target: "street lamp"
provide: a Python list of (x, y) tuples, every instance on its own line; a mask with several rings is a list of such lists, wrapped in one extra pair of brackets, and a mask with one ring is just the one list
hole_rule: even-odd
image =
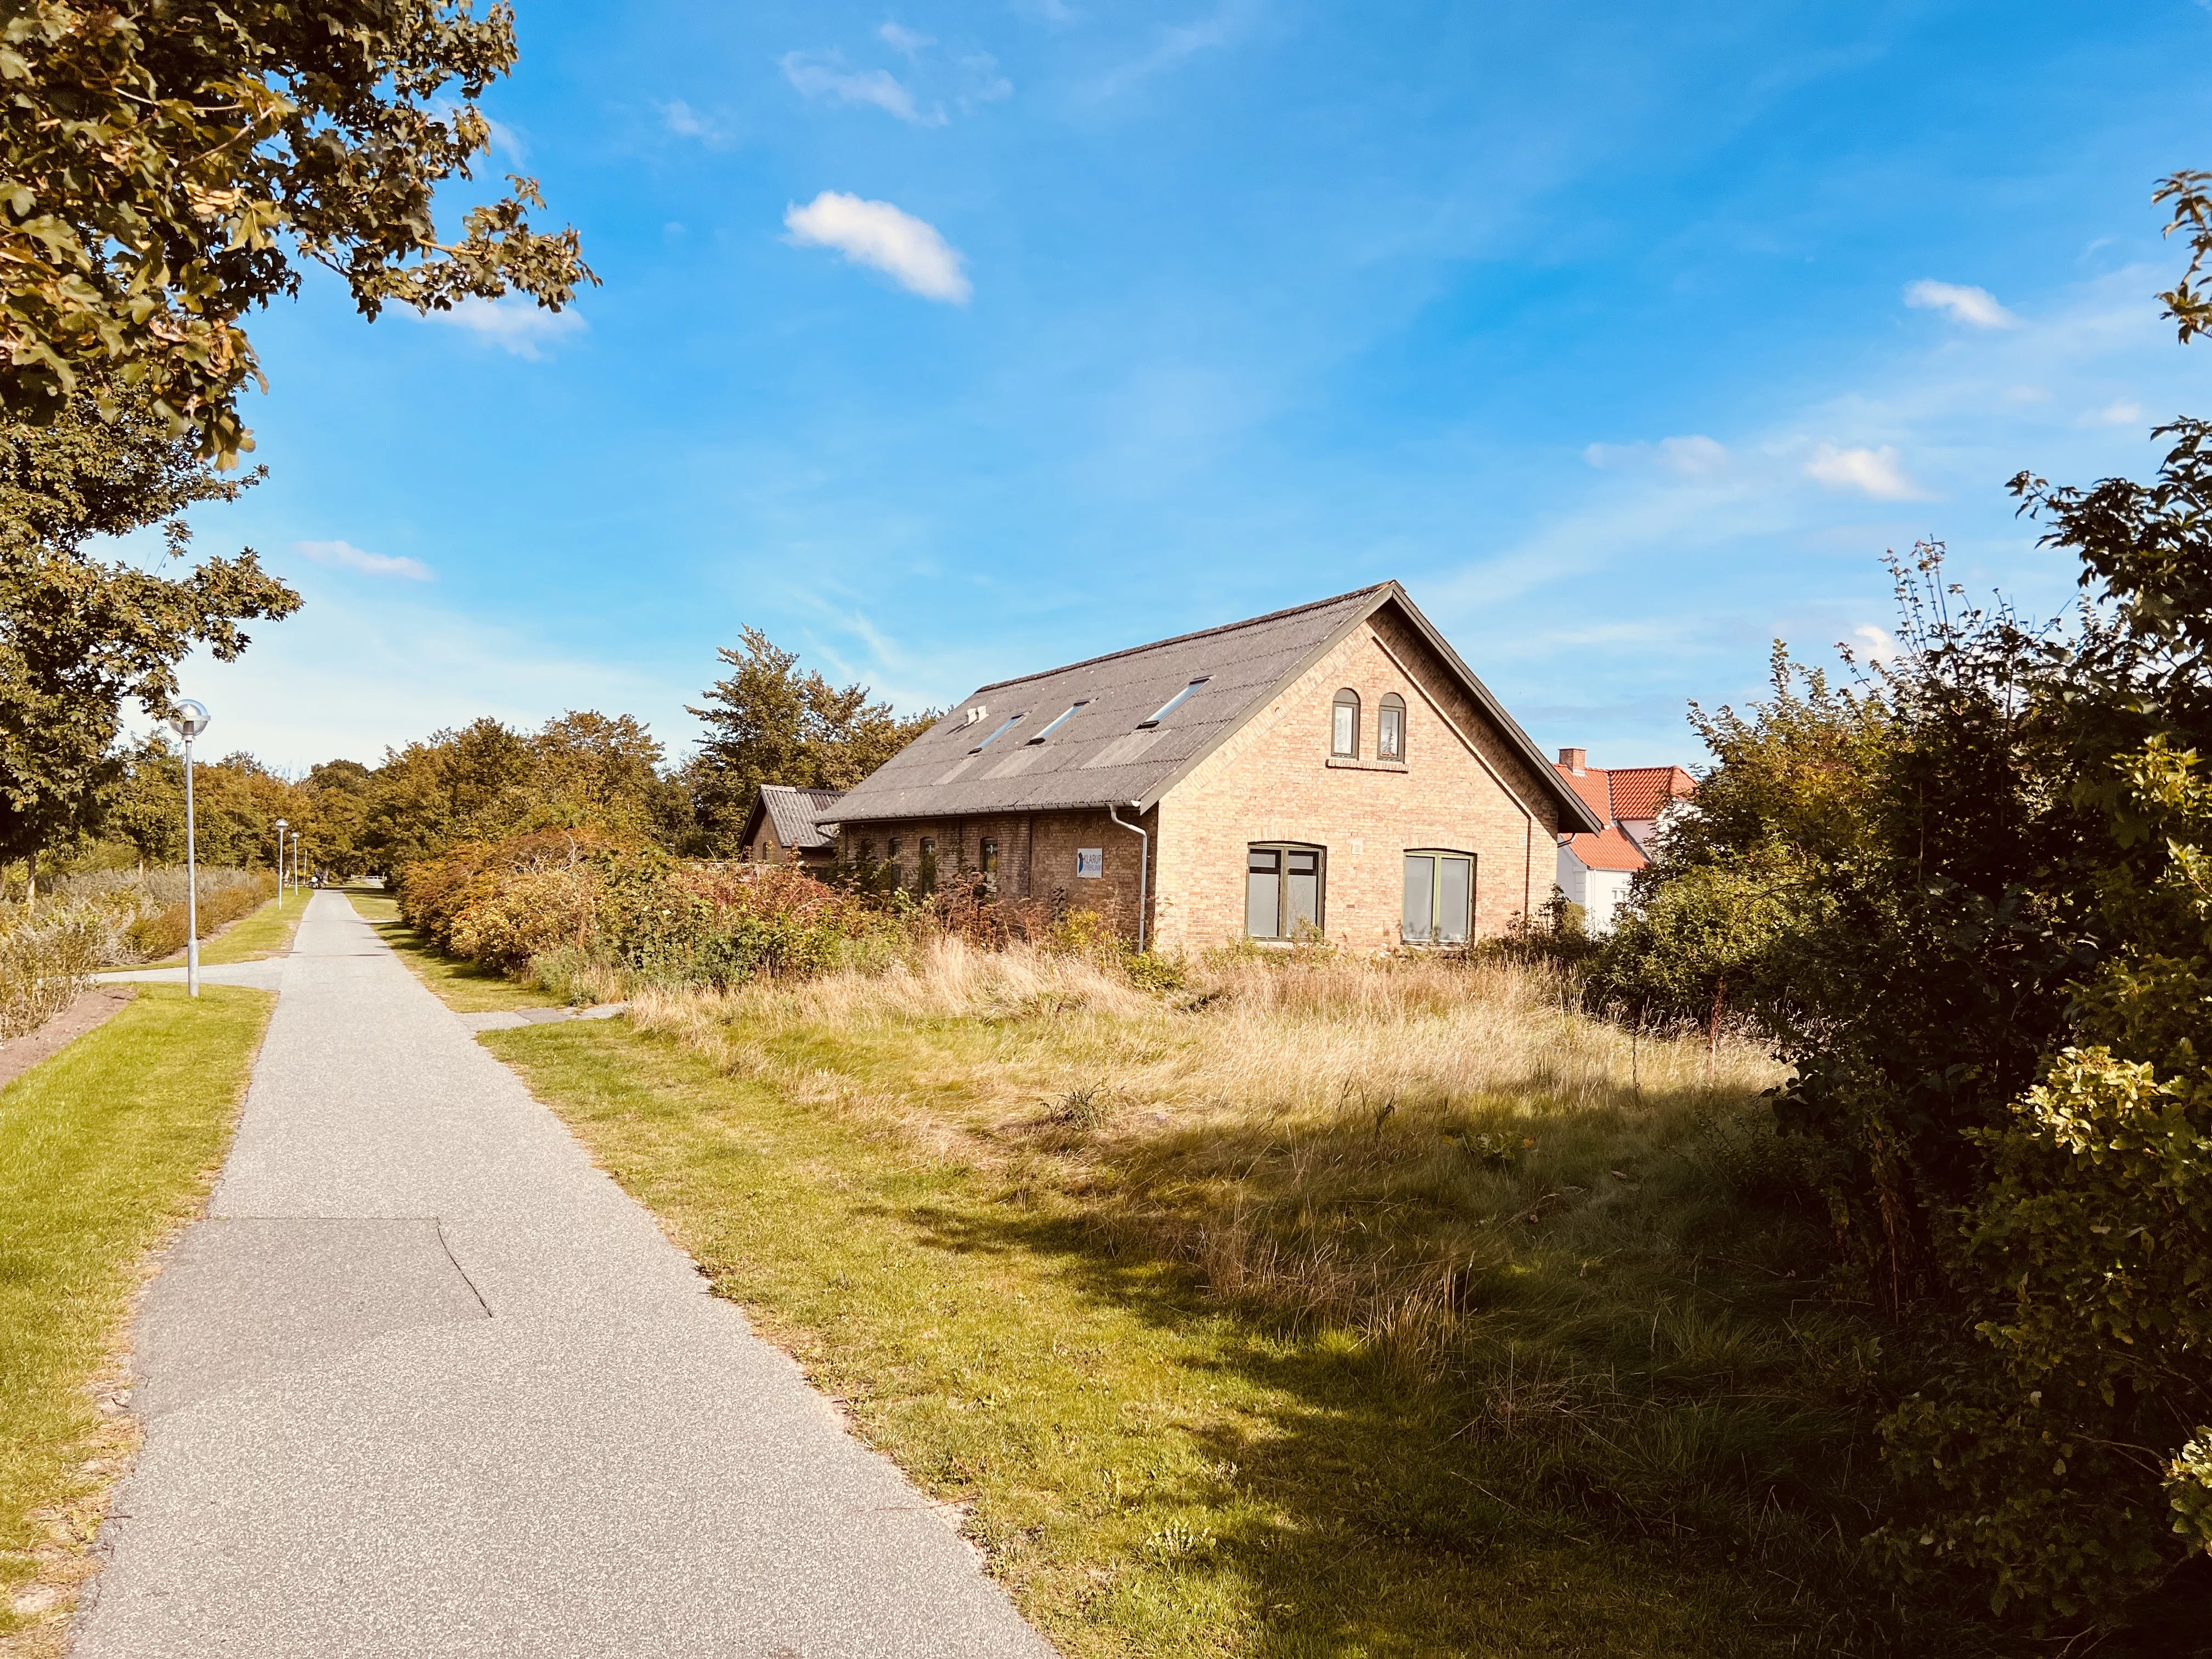
[(278, 885), (276, 897), (278, 909), (281, 913), (285, 888), (284, 870), (285, 833), (288, 828), (288, 821), (281, 817), (275, 821), (277, 847), (276, 866)]
[(169, 722), (183, 740), (185, 777), (188, 887), (187, 891), (187, 994), (197, 999), (199, 994), (199, 960), (196, 902), (196, 858), (192, 744), (209, 726), (210, 718), (204, 704), (186, 699), (177, 705)]
[(295, 885), (301, 884), (301, 836), (299, 831), (294, 830), (292, 834), (293, 851), (291, 865), (293, 879)]

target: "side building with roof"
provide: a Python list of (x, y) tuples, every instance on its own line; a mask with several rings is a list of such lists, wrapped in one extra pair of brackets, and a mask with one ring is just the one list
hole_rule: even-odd
[(843, 796), (840, 791), (763, 784), (748, 814), (738, 842), (743, 857), (754, 862), (790, 864), (812, 868), (833, 866), (838, 854), (834, 836), (817, 822), (820, 815), (833, 809)]
[(1588, 765), (1585, 749), (1561, 749), (1555, 769), (1589, 809), (1605, 823), (1602, 830), (1561, 836), (1558, 856), (1557, 884), (1567, 900), (1583, 908), (1586, 929), (1597, 933), (1610, 932), (1635, 875), (1649, 863), (1648, 848), (1662, 815), (1674, 803), (1692, 798), (1696, 781), (1679, 765), (1600, 769)]
[(896, 866), (902, 884), (976, 870), (1001, 894), (1098, 911), (1126, 936), (1171, 950), (1320, 936), (1356, 950), (1458, 942), (1498, 933), (1552, 897), (1559, 836), (1607, 828), (1395, 581), (1328, 599), (981, 688), (821, 816), (836, 825), (844, 860)]

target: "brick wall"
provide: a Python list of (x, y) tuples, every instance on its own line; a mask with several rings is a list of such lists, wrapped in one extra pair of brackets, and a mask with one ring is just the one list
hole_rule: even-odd
[[(912, 887), (920, 880), (922, 840), (934, 840), (937, 875), (941, 883), (960, 872), (980, 870), (985, 838), (998, 842), (998, 890), (1003, 896), (1062, 902), (1068, 908), (1090, 908), (1107, 917), (1121, 933), (1135, 936), (1141, 852), (1146, 843), (1114, 823), (1102, 810), (986, 815), (957, 818), (882, 821), (847, 826), (840, 840), (840, 857), (855, 860), (868, 848), (878, 860), (896, 857), (902, 885)], [(1102, 875), (1079, 878), (1077, 853), (1096, 848), (1102, 854)], [(1157, 811), (1140, 821), (1146, 832), (1157, 832)], [(1124, 810), (1124, 822), (1137, 822)]]
[[(1515, 915), (1549, 898), (1555, 874), (1557, 806), (1542, 783), (1515, 754), (1411, 625), (1388, 610), (1349, 636), (1168, 793), (1160, 805), (1155, 927), (1162, 948), (1202, 950), (1243, 936), (1247, 846), (1255, 842), (1295, 841), (1326, 848), (1322, 927), (1335, 942), (1360, 950), (1399, 944), (1405, 851), (1423, 847), (1466, 851), (1476, 855), (1475, 930), (1480, 935), (1501, 932)], [(1355, 689), (1362, 700), (1358, 763), (1331, 763), (1331, 710), (1339, 687)], [(1406, 700), (1407, 759), (1402, 769), (1376, 762), (1376, 708), (1390, 691)]]

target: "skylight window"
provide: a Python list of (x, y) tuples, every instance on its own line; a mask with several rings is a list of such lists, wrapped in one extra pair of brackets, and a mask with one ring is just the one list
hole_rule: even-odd
[(1042, 744), (1079, 709), (1088, 705), (1089, 699), (1076, 701), (1059, 716), (1054, 719), (1044, 728), (1025, 741), (1030, 745)]
[(1150, 717), (1139, 723), (1139, 730), (1156, 727), (1168, 715), (1187, 701), (1194, 692), (1209, 681), (1210, 677), (1200, 677), (1192, 680)]
[(1017, 713), (1010, 717), (990, 732), (969, 751), (971, 755), (981, 753), (998, 738), (1024, 718), (1024, 713)]

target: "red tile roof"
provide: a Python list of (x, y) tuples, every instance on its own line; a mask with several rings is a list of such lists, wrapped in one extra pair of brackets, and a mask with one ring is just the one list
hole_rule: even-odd
[(1561, 763), (1553, 768), (1562, 780), (1579, 796), (1598, 818), (1610, 824), (1614, 817), (1606, 772), (1596, 769), (1587, 769), (1578, 775)]
[(1692, 796), (1697, 785), (1689, 774), (1678, 765), (1627, 769), (1613, 769), (1599, 775), (1608, 783), (1612, 799), (1608, 817), (1637, 820), (1656, 819), (1667, 800)]
[(1554, 769), (1560, 777), (1608, 825), (1601, 834), (1576, 834), (1562, 842), (1587, 868), (1631, 872), (1643, 868), (1649, 861), (1638, 845), (1619, 827), (1620, 820), (1655, 820), (1668, 800), (1693, 795), (1696, 781), (1679, 765), (1604, 769), (1588, 766), (1579, 774), (1560, 763)]
[(1633, 872), (1644, 868), (1649, 860), (1631, 838), (1616, 825), (1610, 825), (1601, 834), (1576, 833), (1564, 843), (1588, 869)]

